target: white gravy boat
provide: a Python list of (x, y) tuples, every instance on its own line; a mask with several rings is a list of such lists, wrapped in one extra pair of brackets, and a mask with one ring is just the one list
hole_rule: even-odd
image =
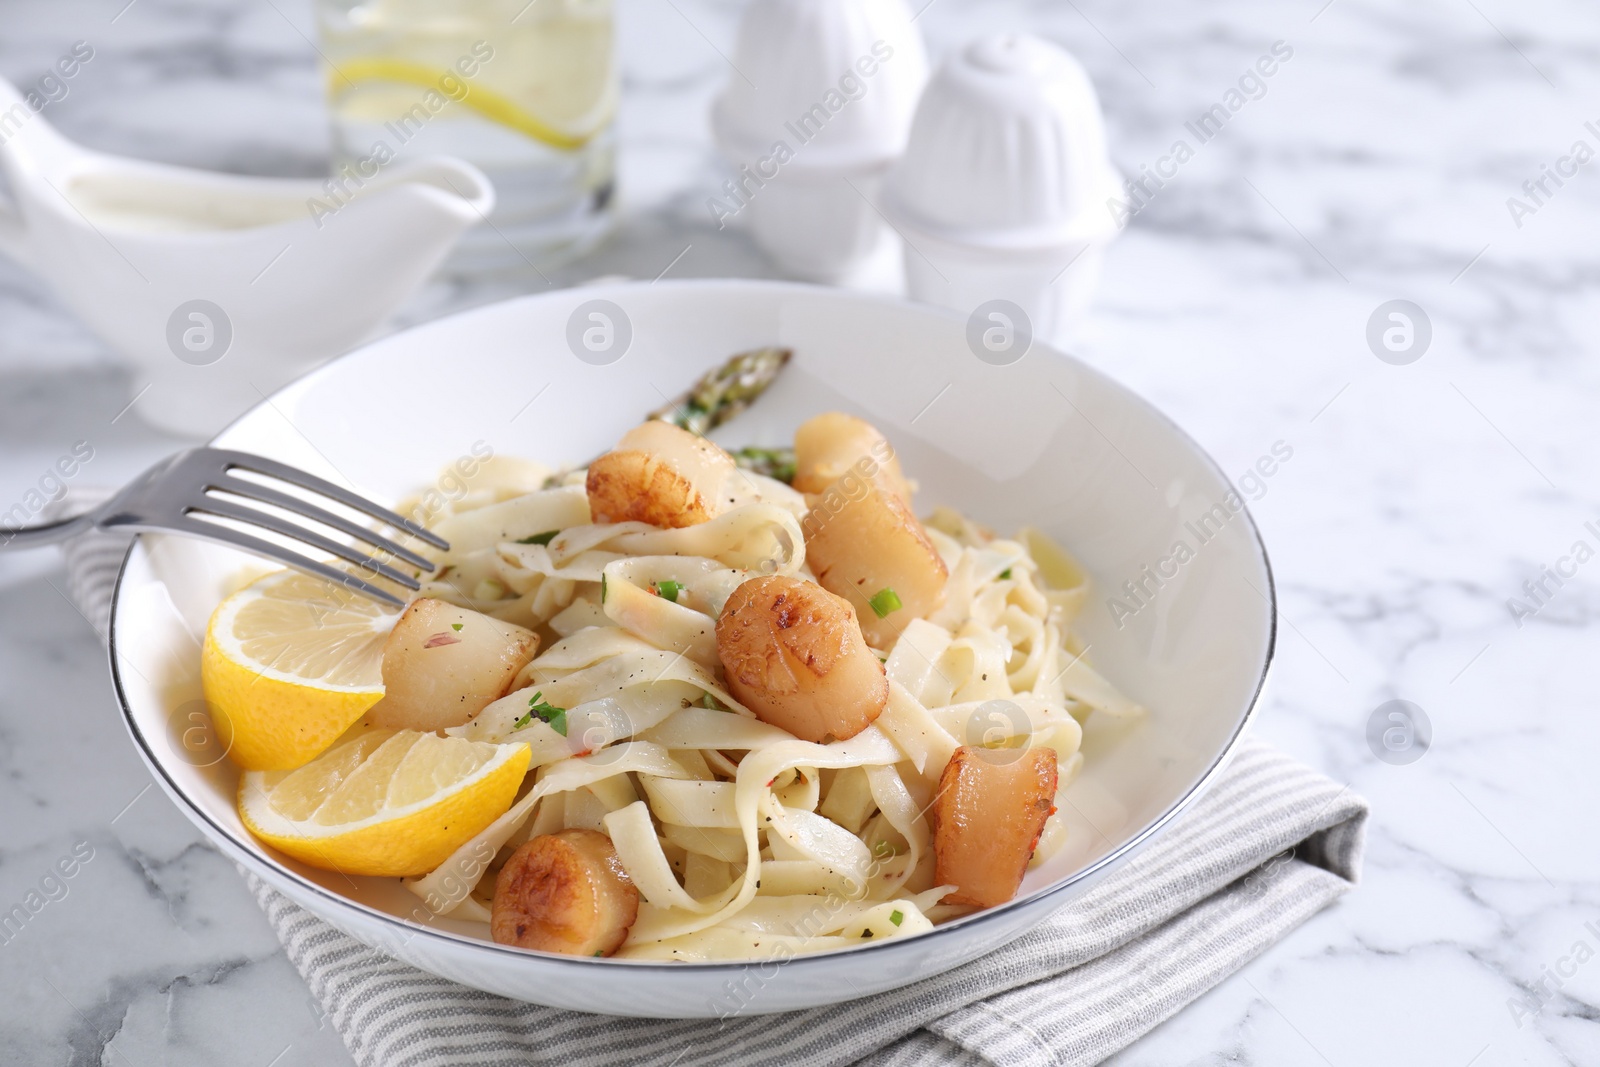
[(0, 248), (46, 279), (70, 308), (136, 367), (134, 409), (150, 422), (179, 433), (209, 435), (285, 383), (367, 338), (437, 266), (464, 230), (489, 215), (495, 200), (492, 184), (476, 167), (449, 157), (429, 157), (346, 176), (341, 189), (324, 182), (240, 177), (139, 161), (90, 151), (62, 137), (0, 78), (0, 166), (12, 196), (0, 198)]

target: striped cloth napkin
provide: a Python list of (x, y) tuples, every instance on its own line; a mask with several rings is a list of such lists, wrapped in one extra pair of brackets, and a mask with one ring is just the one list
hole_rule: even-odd
[[(621, 1063), (675, 1067), (781, 1062), (788, 1067), (981, 1067), (1077, 1067), (1100, 1062), (1184, 1007), (1355, 885), (1361, 865), (1367, 802), (1261, 742), (1247, 739), (1208, 792), (1143, 851), (1018, 940), (966, 965), (893, 992), (813, 1010), (724, 1020), (647, 1020), (583, 1014), (517, 1002), (440, 979), (376, 952), (295, 905), (247, 872), (243, 873), (281, 943), (361, 1067), (495, 1067), (546, 1063), (592, 1067)], [(92, 534), (66, 544), (70, 588), (84, 613), (104, 634), (111, 587), (126, 541)]]

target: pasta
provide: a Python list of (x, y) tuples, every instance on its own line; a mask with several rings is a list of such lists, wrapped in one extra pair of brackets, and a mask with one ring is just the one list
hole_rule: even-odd
[[(637, 892), (637, 912), (615, 938), (581, 942), (622, 958), (695, 961), (752, 958), (770, 951), (813, 952), (914, 935), (975, 908), (955, 878), (974, 848), (947, 840), (972, 820), (1011, 818), (1007, 812), (942, 811), (941, 778), (956, 760), (998, 755), (1001, 766), (1028, 756), (1031, 810), (1017, 813), (1021, 843), (1008, 846), (1005, 827), (966, 827), (1004, 855), (989, 858), (1003, 892), (1062, 843), (1053, 798), (1081, 765), (1081, 721), (1091, 713), (1130, 718), (1141, 711), (1091, 666), (1072, 628), (1089, 586), (1082, 568), (1038, 530), (1002, 539), (945, 507), (919, 523), (910, 510), (910, 489), (881, 434), (859, 420), (831, 413), (801, 429), (798, 481), (812, 493), (721, 462), (720, 450), (699, 438), (689, 451), (654, 425), (590, 468), (530, 493), (525, 467), (498, 490), (491, 471), (462, 499), (443, 503), (432, 524), (453, 546), (420, 593), (538, 633), (542, 650), (519, 669), (507, 693), (444, 734), (482, 742), (528, 744), (533, 758), (521, 794), (507, 811), (432, 872), (405, 883), (436, 914), (495, 923), (496, 939), (519, 943), (499, 916), (527, 903), (502, 900), (537, 867), (599, 892), (614, 881)], [(863, 500), (878, 500), (844, 550), (860, 558), (828, 565), (860, 585), (836, 596), (807, 552), (835, 517), (860, 512)], [(899, 557), (874, 560), (874, 528), (908, 522), (894, 531)], [(612, 513), (649, 516), (645, 521), (594, 522), (589, 503), (599, 492)], [(877, 569), (921, 584), (913, 593), (853, 576)], [(833, 718), (783, 720), (776, 711), (808, 702)]]

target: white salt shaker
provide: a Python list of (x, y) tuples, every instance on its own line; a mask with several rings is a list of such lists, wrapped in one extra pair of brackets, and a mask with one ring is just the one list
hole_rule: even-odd
[(969, 314), (992, 300), (1010, 300), (1028, 315), (1035, 337), (1058, 337), (1093, 294), (1103, 249), (1120, 229), (1107, 204), (1120, 193), (1120, 179), (1109, 159), (1103, 121), (1094, 87), (1078, 61), (1058, 46), (1030, 35), (1002, 34), (976, 40), (947, 59), (933, 76), (918, 107), (906, 151), (885, 181), (882, 208), (909, 243), (904, 256), (910, 296)]
[(706, 205), (720, 229), (742, 215), (758, 245), (788, 271), (809, 279), (834, 282), (843, 279), (875, 250), (886, 232), (872, 203), (884, 173), (905, 147), (917, 100), (928, 78), (926, 52), (905, 0), (754, 0), (745, 8), (732, 61), (736, 72), (713, 107), (712, 122), (718, 145), (738, 171)]

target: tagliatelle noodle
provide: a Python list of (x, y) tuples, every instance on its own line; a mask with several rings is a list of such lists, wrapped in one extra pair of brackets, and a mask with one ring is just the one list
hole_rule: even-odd
[[(715, 641), (715, 620), (738, 585), (768, 573), (813, 580), (804, 555), (805, 498), (781, 483), (748, 473), (728, 510), (699, 525), (666, 530), (639, 523), (591, 524), (581, 483), (449, 511), (440, 525), (454, 546), (441, 562), (450, 570), (426, 584), (427, 594), (486, 610), (548, 634), (548, 645), (517, 675), (510, 693), (449, 734), (477, 741), (528, 743), (531, 781), (508, 811), (431, 873), (406, 883), (434, 912), (484, 922), (493, 874), (482, 859), (539, 835), (580, 827), (606, 832), (641, 897), (639, 914), (618, 956), (642, 959), (719, 960), (814, 952), (916, 933), (969, 910), (938, 903), (949, 887), (933, 886), (933, 833), (927, 813), (943, 768), (961, 744), (1048, 746), (1056, 751), (1062, 789), (1082, 763), (1080, 718), (1096, 710), (1127, 717), (1140, 710), (1090, 666), (1071, 625), (1087, 594), (1087, 577), (1071, 556), (1035, 530), (999, 540), (952, 511), (939, 509), (927, 529), (949, 572), (944, 601), (928, 618), (911, 621), (885, 655), (890, 699), (876, 723), (844, 742), (810, 743), (755, 718), (725, 687)], [(1064, 824), (1050, 818), (1033, 860), (1038, 863), (1061, 845)]]

